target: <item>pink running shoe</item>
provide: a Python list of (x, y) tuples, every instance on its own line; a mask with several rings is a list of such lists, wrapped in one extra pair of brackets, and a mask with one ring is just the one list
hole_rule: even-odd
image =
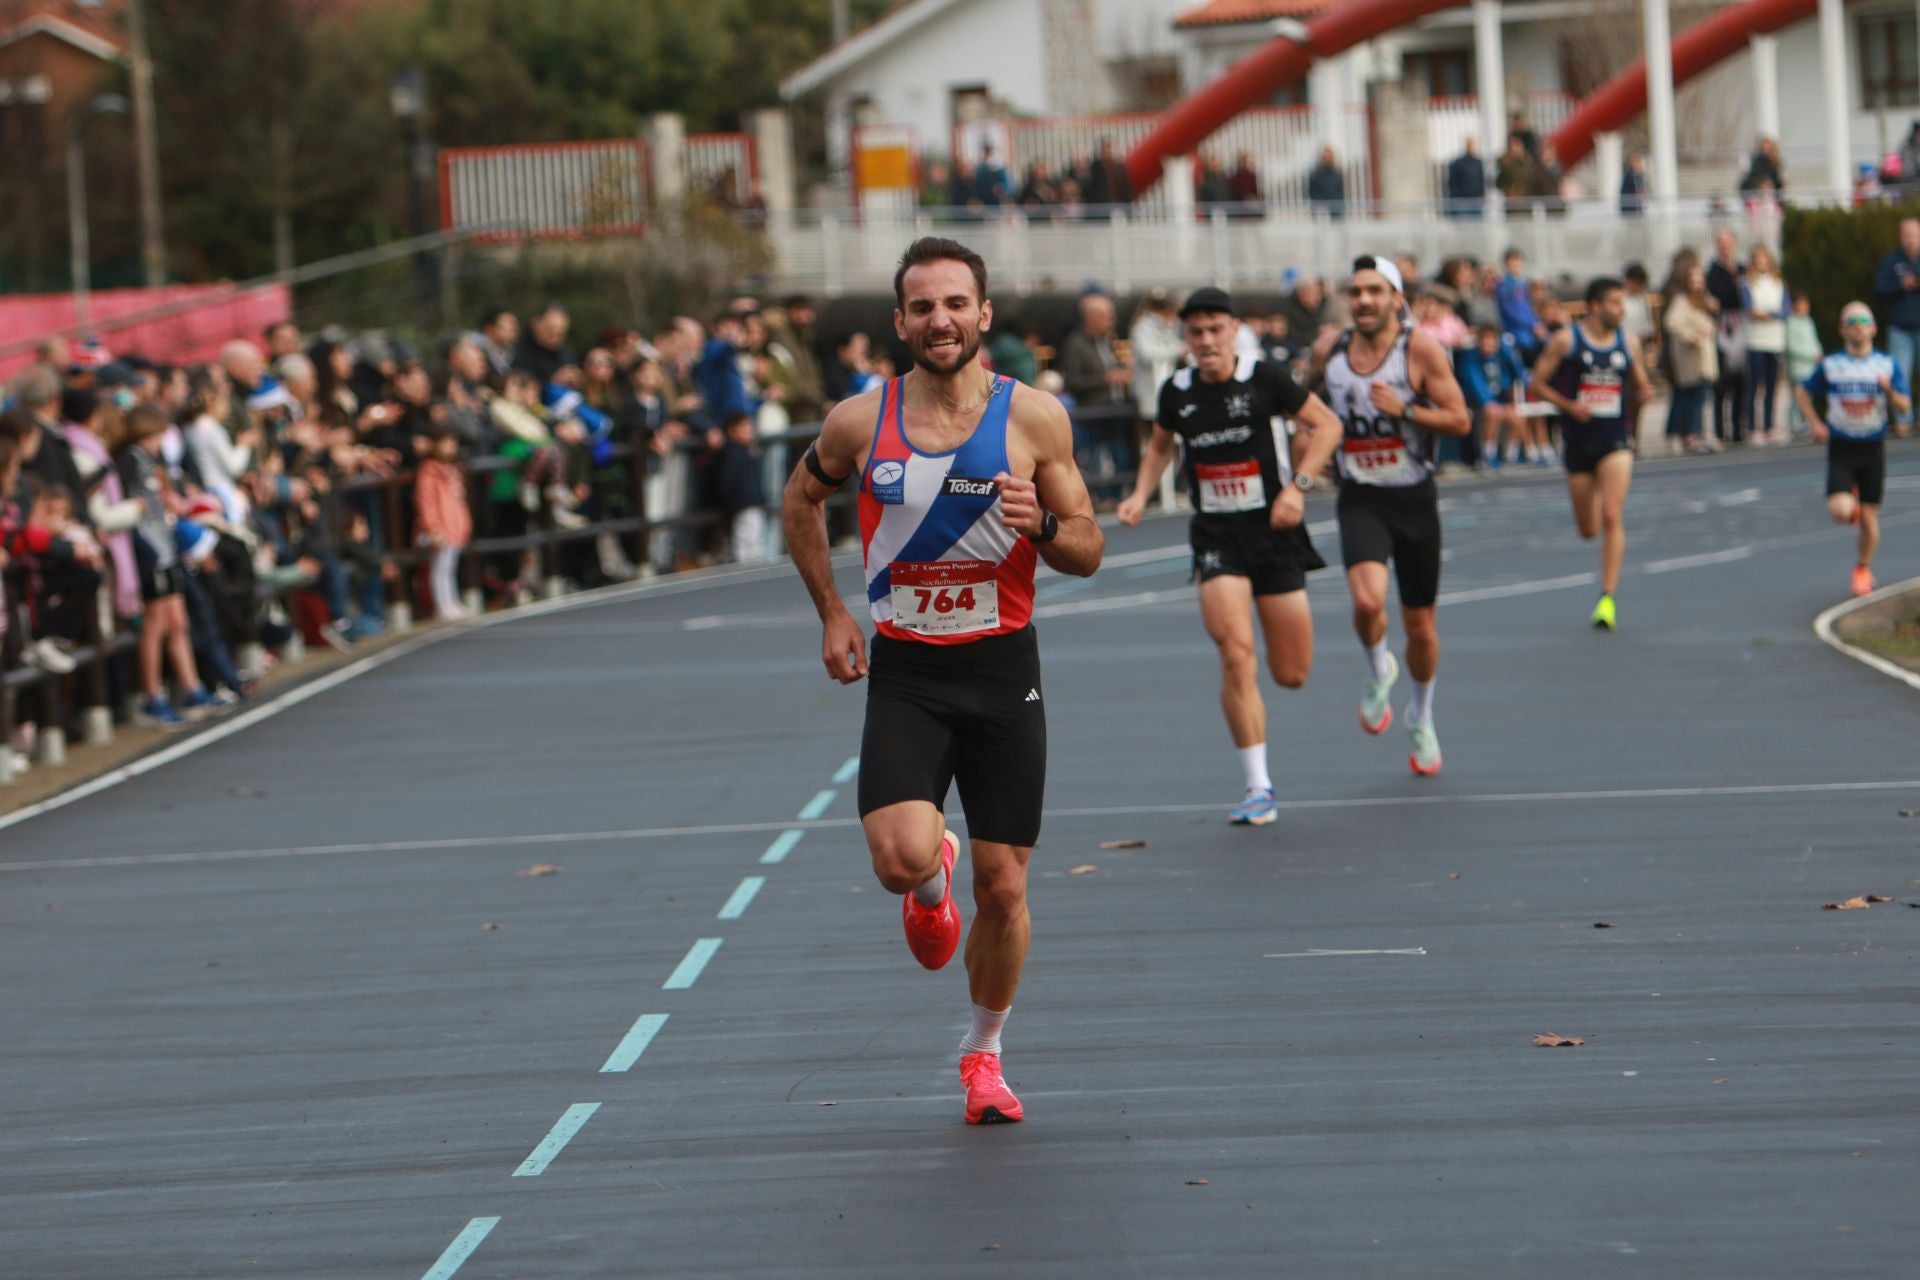
[(1020, 1122), (1023, 1118), (1023, 1107), (1003, 1079), (999, 1055), (985, 1052), (966, 1054), (960, 1059), (959, 1070), (967, 1095), (965, 1119), (969, 1125)]
[(903, 896), (903, 924), (909, 949), (921, 965), (930, 970), (938, 970), (950, 961), (958, 945), (962, 930), (961, 916), (953, 895), (953, 876), (959, 838), (950, 831), (945, 831), (942, 839), (941, 862), (947, 878), (946, 891), (939, 905), (931, 908), (921, 905), (911, 891)]

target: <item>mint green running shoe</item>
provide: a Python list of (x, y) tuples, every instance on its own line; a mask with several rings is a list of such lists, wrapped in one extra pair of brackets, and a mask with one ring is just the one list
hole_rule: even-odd
[(1384, 679), (1375, 679), (1370, 676), (1364, 683), (1359, 713), (1360, 726), (1367, 734), (1376, 735), (1383, 733), (1392, 724), (1391, 691), (1401, 671), (1397, 660), (1390, 652), (1388, 674)]

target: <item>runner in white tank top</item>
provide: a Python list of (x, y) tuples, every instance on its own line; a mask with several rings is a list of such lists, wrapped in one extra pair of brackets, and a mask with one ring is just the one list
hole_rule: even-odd
[(1357, 257), (1347, 289), (1354, 328), (1322, 338), (1315, 346), (1315, 368), (1324, 376), (1324, 398), (1342, 421), (1341, 484), (1337, 507), (1356, 632), (1369, 660), (1359, 717), (1365, 732), (1380, 734), (1392, 723), (1391, 691), (1400, 669), (1387, 644), (1387, 563), (1394, 564), (1406, 637), (1406, 658), (1415, 693), (1405, 715), (1412, 744), (1409, 765), (1418, 776), (1433, 776), (1442, 764), (1431, 707), (1438, 652), (1435, 612), (1441, 561), (1441, 534), (1433, 476), (1437, 434), (1467, 435), (1472, 421), (1444, 347), (1406, 324), (1400, 274), (1386, 257)]

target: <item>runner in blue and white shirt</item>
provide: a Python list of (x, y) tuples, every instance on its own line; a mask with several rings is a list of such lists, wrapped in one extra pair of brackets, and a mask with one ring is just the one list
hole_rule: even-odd
[[(1879, 541), (1878, 509), (1885, 491), (1885, 438), (1891, 418), (1911, 412), (1911, 398), (1906, 372), (1886, 354), (1873, 347), (1877, 324), (1865, 302), (1848, 302), (1840, 314), (1844, 350), (1824, 356), (1804, 383), (1795, 388), (1796, 401), (1811, 427), (1814, 440), (1828, 442), (1827, 504), (1836, 522), (1858, 525), (1858, 560), (1851, 577), (1851, 593), (1857, 597), (1871, 593), (1875, 584), (1870, 565)], [(1815, 398), (1824, 399), (1825, 413), (1817, 411)]]

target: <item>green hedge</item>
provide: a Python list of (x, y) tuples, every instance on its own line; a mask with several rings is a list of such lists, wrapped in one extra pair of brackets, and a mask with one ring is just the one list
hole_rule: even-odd
[(1858, 208), (1787, 208), (1784, 213), (1781, 261), (1783, 275), (1790, 288), (1806, 291), (1824, 345), (1829, 351), (1839, 347), (1838, 315), (1848, 301), (1861, 300), (1872, 306), (1879, 321), (1882, 347), (1887, 329), (1886, 307), (1873, 293), (1873, 279), (1882, 259), (1898, 245), (1898, 223), (1903, 217), (1920, 216), (1920, 205), (1879, 204)]

